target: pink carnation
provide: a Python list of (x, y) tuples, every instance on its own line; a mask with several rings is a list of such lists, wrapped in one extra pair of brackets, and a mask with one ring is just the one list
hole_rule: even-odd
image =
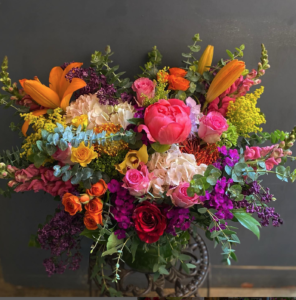
[(196, 193), (193, 197), (189, 197), (187, 194), (187, 190), (190, 185), (188, 182), (184, 182), (182, 183), (174, 189), (170, 189), (167, 193), (167, 196), (170, 196), (171, 199), (173, 204), (178, 207), (187, 208), (188, 208), (198, 203), (200, 203), (199, 197)]

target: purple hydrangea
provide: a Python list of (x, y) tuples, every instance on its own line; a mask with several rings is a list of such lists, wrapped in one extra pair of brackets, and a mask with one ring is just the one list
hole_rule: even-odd
[[(79, 253), (80, 245), (80, 238), (79, 234), (83, 231), (84, 227), (82, 214), (76, 214), (75, 216), (71, 216), (63, 210), (58, 210), (54, 217), (42, 228), (38, 230), (38, 235), (37, 239), (40, 244), (42, 249), (50, 250), (52, 256), (44, 261), (43, 263), (48, 274), (50, 276), (56, 273), (61, 274), (67, 269), (75, 270), (78, 269), (81, 259), (81, 254)], [(70, 253), (74, 251), (74, 255)]]

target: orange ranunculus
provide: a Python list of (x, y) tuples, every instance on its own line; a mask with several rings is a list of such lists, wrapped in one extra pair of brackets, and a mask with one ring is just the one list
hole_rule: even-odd
[(86, 203), (85, 208), (89, 213), (94, 214), (101, 214), (103, 209), (103, 203), (101, 199), (97, 198), (96, 198), (92, 200), (87, 204)]
[(186, 91), (189, 87), (190, 85), (190, 81), (182, 77), (179, 77), (174, 75), (170, 75), (169, 78), (169, 84), (168, 89), (171, 90), (177, 90)]
[(87, 211), (84, 216), (84, 223), (87, 229), (90, 230), (95, 230), (99, 227), (96, 225), (100, 224), (102, 225), (103, 223), (102, 214), (92, 214)]
[[(68, 65), (64, 70), (60, 67), (54, 67), (51, 71), (49, 77), (49, 87), (42, 84), (35, 75), (34, 80), (23, 79), (19, 81), (24, 90), (26, 94), (30, 95), (33, 100), (42, 106), (48, 109), (50, 108), (52, 109), (60, 107), (65, 111), (67, 106), (68, 106), (73, 93), (78, 90), (86, 86), (88, 84), (83, 80), (78, 78), (74, 78), (71, 83), (64, 77), (72, 68), (81, 67), (82, 63), (75, 62)], [(22, 131), (25, 136), (29, 125), (29, 121), (25, 121), (25, 123), (23, 126)], [(40, 112), (41, 111), (35, 111), (35, 113)]]
[(62, 204), (64, 205), (65, 209), (65, 211), (69, 213), (69, 214), (73, 216), (74, 215), (79, 211), (82, 211), (82, 206), (80, 202), (78, 197), (70, 193), (65, 193), (62, 199)]
[(206, 71), (208, 71), (210, 66), (211, 66), (213, 57), (214, 47), (210, 45), (209, 44), (203, 53), (198, 63), (198, 73), (202, 74)]
[(244, 70), (245, 68), (245, 64), (243, 61), (239, 61), (235, 59), (226, 64), (217, 74), (213, 80), (211, 84), (207, 93), (206, 99), (206, 103), (210, 103), (225, 91), (237, 80)]
[(187, 73), (188, 72), (183, 69), (179, 68), (170, 68), (169, 71), (170, 75), (173, 75), (177, 77), (185, 77), (185, 76)]
[(91, 199), (89, 195), (87, 194), (84, 194), (80, 195), (79, 201), (83, 204), (85, 204), (89, 203), (89, 202)]
[(93, 185), (92, 185), (91, 189), (87, 189), (86, 191), (88, 195), (93, 196), (99, 197), (105, 193), (107, 191), (108, 187), (104, 180), (102, 179), (101, 178), (98, 182)]

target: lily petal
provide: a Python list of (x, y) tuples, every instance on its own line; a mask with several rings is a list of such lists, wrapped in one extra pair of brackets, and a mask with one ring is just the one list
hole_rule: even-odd
[(60, 106), (64, 111), (65, 111), (68, 106), (73, 93), (78, 90), (86, 86), (88, 84), (83, 80), (78, 78), (74, 78), (64, 93), (63, 96)]
[[(25, 121), (22, 127), (22, 130), (21, 130), (24, 136), (27, 136), (27, 134), (26, 134), (29, 127), (29, 120), (28, 120), (26, 121)], [(37, 110), (31, 113), (35, 116), (38, 116), (43, 115), (47, 113), (47, 109), (43, 109), (41, 110)]]
[(29, 95), (31, 96), (34, 101), (43, 106), (49, 108), (55, 108), (59, 107), (60, 101), (59, 97), (56, 92), (55, 92), (48, 87), (35, 80), (26, 80), (23, 84), (24, 91)]
[(78, 68), (82, 66), (83, 64), (84, 63), (75, 62), (70, 64), (64, 69), (60, 79), (59, 88), (59, 95), (61, 100), (64, 96), (64, 94), (70, 84), (70, 83), (65, 77), (69, 72), (70, 70), (74, 68)]
[(140, 158), (141, 162), (143, 162), (145, 165), (148, 161), (148, 156), (147, 147), (144, 143), (141, 148), (138, 151), (138, 157)]
[(22, 88), (24, 88), (24, 82), (28, 80), (26, 79), (22, 79), (20, 80), (19, 81), (20, 85), (21, 83)]
[(61, 78), (62, 78), (63, 70), (61, 67), (53, 67), (51, 71), (49, 77), (49, 87), (54, 91), (60, 96), (59, 91), (59, 86)]
[(198, 73), (202, 74), (210, 69), (209, 66), (211, 66), (213, 57), (214, 47), (210, 45), (209, 44), (203, 53), (198, 63)]

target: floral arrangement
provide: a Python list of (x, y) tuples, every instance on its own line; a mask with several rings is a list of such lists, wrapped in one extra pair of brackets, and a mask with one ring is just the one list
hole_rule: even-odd
[[(289, 132), (277, 130), (271, 133), (263, 132), (261, 125), (266, 122), (264, 115), (256, 105), (265, 89), (261, 86), (251, 92), (252, 87), (261, 85), (261, 78), (269, 67), (267, 51), (262, 43), (261, 60), (256, 69), (247, 70), (242, 59), (245, 46), (241, 45), (234, 53), (227, 50), (228, 57), (213, 64), (214, 47), (209, 45), (198, 59), (200, 36), (195, 34), (189, 53), (182, 53), (184, 67), (161, 67), (162, 55), (155, 46), (148, 55), (148, 60), (134, 82), (122, 77), (124, 72), (116, 73), (118, 66), (110, 66), (112, 51), (108, 46), (104, 53), (96, 51), (91, 57), (90, 68), (83, 68), (81, 63), (74, 62), (55, 67), (49, 73), (49, 86), (42, 84), (37, 77), (19, 80), (21, 88), (9, 78), (7, 57), (2, 64), (0, 78), (5, 94), (0, 94), (0, 101), (3, 106), (14, 108), (22, 119), (20, 124), (11, 124), (12, 131), (19, 131), (23, 141), (20, 149), (6, 150), (0, 157), (0, 177), (9, 180), (7, 190), (1, 190), (1, 195), (8, 196), (13, 192), (44, 191), (50, 194), (59, 202), (55, 215), (48, 217), (46, 221), (31, 238), (30, 245), (50, 250), (52, 255), (43, 262), (48, 274), (62, 273), (67, 269), (77, 270), (81, 258), (80, 241), (83, 236), (95, 241), (91, 251), (97, 250), (95, 274), (100, 282), (104, 283), (111, 294), (106, 282), (120, 280), (120, 263), (124, 261), (131, 265), (145, 259), (152, 251), (157, 251), (155, 263), (149, 267), (154, 274), (154, 281), (160, 276), (169, 273), (169, 266), (172, 261), (180, 261), (184, 271), (189, 273), (195, 267), (181, 251), (188, 243), (191, 234), (196, 235), (198, 229), (204, 230), (207, 238), (222, 246), (223, 261), (228, 264), (237, 259), (234, 247), (240, 243), (233, 221), (249, 229), (259, 238), (259, 228), (272, 224), (275, 228), (284, 223), (280, 216), (270, 204), (276, 200), (268, 187), (263, 187), (260, 177), (272, 173), (280, 180), (287, 182), (296, 180), (296, 171), (284, 166), (288, 159), (294, 160), (290, 149), (295, 141), (296, 127)], [(108, 256), (115, 259), (116, 267), (112, 276), (103, 275)], [(269, 141), (268, 147), (259, 145)]]

